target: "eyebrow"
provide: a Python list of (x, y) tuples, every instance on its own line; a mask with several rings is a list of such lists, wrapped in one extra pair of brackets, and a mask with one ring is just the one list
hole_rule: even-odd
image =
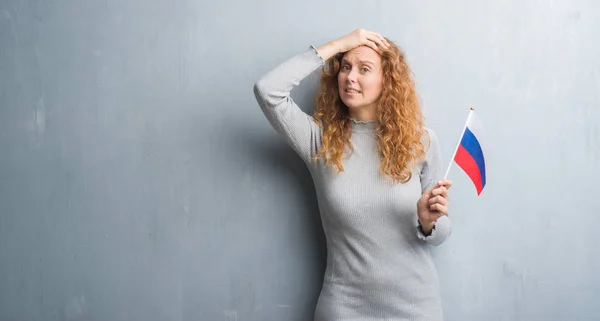
[[(376, 65), (372, 62), (367, 60), (359, 60), (360, 63), (364, 64), (368, 64), (373, 66)], [(352, 63), (348, 60), (344, 58), (343, 60), (342, 58), (342, 63), (345, 64), (350, 64)]]

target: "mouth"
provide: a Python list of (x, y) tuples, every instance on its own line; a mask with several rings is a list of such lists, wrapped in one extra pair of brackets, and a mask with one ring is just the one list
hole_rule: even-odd
[(355, 94), (359, 94), (362, 92), (358, 90), (353, 88), (347, 88), (343, 90), (346, 92), (344, 93)]

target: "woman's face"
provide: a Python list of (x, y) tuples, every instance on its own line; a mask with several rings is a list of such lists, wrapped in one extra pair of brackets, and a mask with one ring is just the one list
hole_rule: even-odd
[(383, 87), (383, 78), (381, 64), (381, 56), (375, 51), (369, 47), (365, 46), (360, 46), (346, 53), (341, 61), (340, 70), (338, 74), (338, 84), (339, 94), (345, 105), (351, 109), (375, 109)]

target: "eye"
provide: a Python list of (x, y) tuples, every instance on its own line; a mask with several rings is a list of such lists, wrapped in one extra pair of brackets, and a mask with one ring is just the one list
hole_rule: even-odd
[(370, 71), (369, 68), (365, 67), (364, 68), (363, 66), (362, 71), (365, 73)]
[(346, 71), (350, 70), (350, 66), (348, 65), (342, 65), (342, 68), (341, 69), (345, 71)]

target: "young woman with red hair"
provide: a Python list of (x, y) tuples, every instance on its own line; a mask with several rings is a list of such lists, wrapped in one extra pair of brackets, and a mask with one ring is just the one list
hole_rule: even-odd
[[(450, 221), (447, 215), (448, 205), (447, 191), (452, 181), (442, 179), (442, 167), (438, 139), (433, 131), (425, 127), (411, 72), (403, 52), (394, 44), (376, 32), (360, 29), (316, 48), (312, 46), (305, 51), (289, 59), (262, 77), (254, 86), (255, 96), (268, 121), (304, 161), (309, 169), (314, 181), (327, 245), (327, 264), (323, 285), (315, 313), (316, 321), (361, 320), (443, 320), (437, 273), (427, 246), (442, 244), (451, 233)], [(311, 116), (303, 112), (290, 96), (290, 92), (303, 79), (322, 66), (321, 88), (317, 96), (315, 113)]]

